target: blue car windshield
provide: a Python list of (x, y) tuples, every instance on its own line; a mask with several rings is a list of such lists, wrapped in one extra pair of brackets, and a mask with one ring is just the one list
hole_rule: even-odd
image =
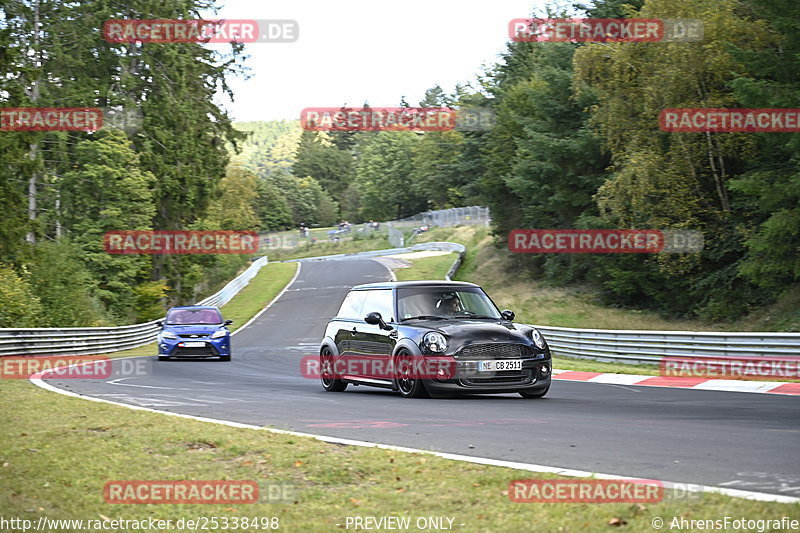
[(210, 325), (219, 324), (223, 322), (219, 311), (212, 309), (173, 309), (168, 312), (166, 320), (166, 324), (171, 325)]

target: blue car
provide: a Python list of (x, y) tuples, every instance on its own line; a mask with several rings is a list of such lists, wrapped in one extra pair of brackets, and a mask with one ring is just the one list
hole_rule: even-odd
[(157, 323), (162, 328), (158, 336), (158, 360), (168, 360), (172, 357), (188, 357), (192, 358), (205, 357), (218, 357), (222, 361), (231, 361), (231, 350), (230, 333), (227, 327), (233, 320), (224, 320), (218, 308), (210, 306), (184, 306), (171, 308), (167, 313), (165, 320)]

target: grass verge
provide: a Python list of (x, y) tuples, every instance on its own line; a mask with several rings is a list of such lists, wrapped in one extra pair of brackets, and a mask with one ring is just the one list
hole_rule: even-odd
[(235, 320), (230, 329), (234, 331), (243, 325), (277, 296), (289, 282), (295, 274), (298, 267), (298, 263), (276, 263), (270, 262), (265, 267), (261, 268), (257, 275), (229, 302), (221, 308), (224, 318)]
[(297, 259), (317, 256), (368, 251), (387, 248), (391, 248), (385, 234), (376, 233), (363, 237), (344, 240), (335, 242), (327, 241), (319, 241), (313, 244), (309, 243), (292, 248), (282, 249), (272, 249), (268, 250), (268, 255), (271, 261), (278, 261), (290, 259)]
[(404, 268), (398, 268), (394, 270), (396, 276), (398, 281), (421, 280), (430, 280), (445, 279), (445, 277), (457, 257), (456, 253), (446, 254), (407, 260), (411, 263), (411, 266)]
[[(652, 517), (719, 518), (725, 516), (760, 518), (798, 515), (800, 505), (757, 502), (704, 493), (697, 500), (664, 502), (653, 504), (513, 504), (505, 492), (513, 479), (549, 478), (553, 476), (503, 468), (454, 462), (432, 456), (329, 444), (310, 439), (199, 422), (54, 395), (24, 382), (5, 380), (0, 384), (7, 408), (0, 411), (0, 422), (6, 430), (0, 434), (0, 504), (4, 517), (80, 519), (178, 519), (188, 517), (279, 517), (281, 531), (328, 532), (342, 529), (347, 516), (408, 516), (412, 519), (431, 516), (454, 518), (453, 530), (467, 532), (532, 531), (588, 532), (608, 530), (609, 524), (626, 522), (628, 531), (650, 531)], [(104, 503), (102, 488), (108, 480), (251, 480), (261, 484), (288, 483), (296, 489), (291, 501), (237, 505), (116, 505)]]

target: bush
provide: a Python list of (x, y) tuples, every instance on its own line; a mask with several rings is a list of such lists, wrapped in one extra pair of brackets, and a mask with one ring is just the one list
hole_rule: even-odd
[(29, 283), (17, 274), (11, 266), (0, 263), (0, 328), (12, 328), (33, 327), (37, 326), (37, 321), (42, 313), (42, 303), (35, 295)]

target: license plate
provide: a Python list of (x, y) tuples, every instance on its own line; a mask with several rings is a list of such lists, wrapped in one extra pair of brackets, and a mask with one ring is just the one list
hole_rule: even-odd
[(485, 361), (478, 361), (478, 371), (485, 371), (487, 372), (511, 370), (521, 370), (523, 361), (521, 360), (487, 360)]
[(205, 347), (206, 343), (204, 342), (190, 341), (183, 343), (183, 346), (189, 348), (201, 347)]

